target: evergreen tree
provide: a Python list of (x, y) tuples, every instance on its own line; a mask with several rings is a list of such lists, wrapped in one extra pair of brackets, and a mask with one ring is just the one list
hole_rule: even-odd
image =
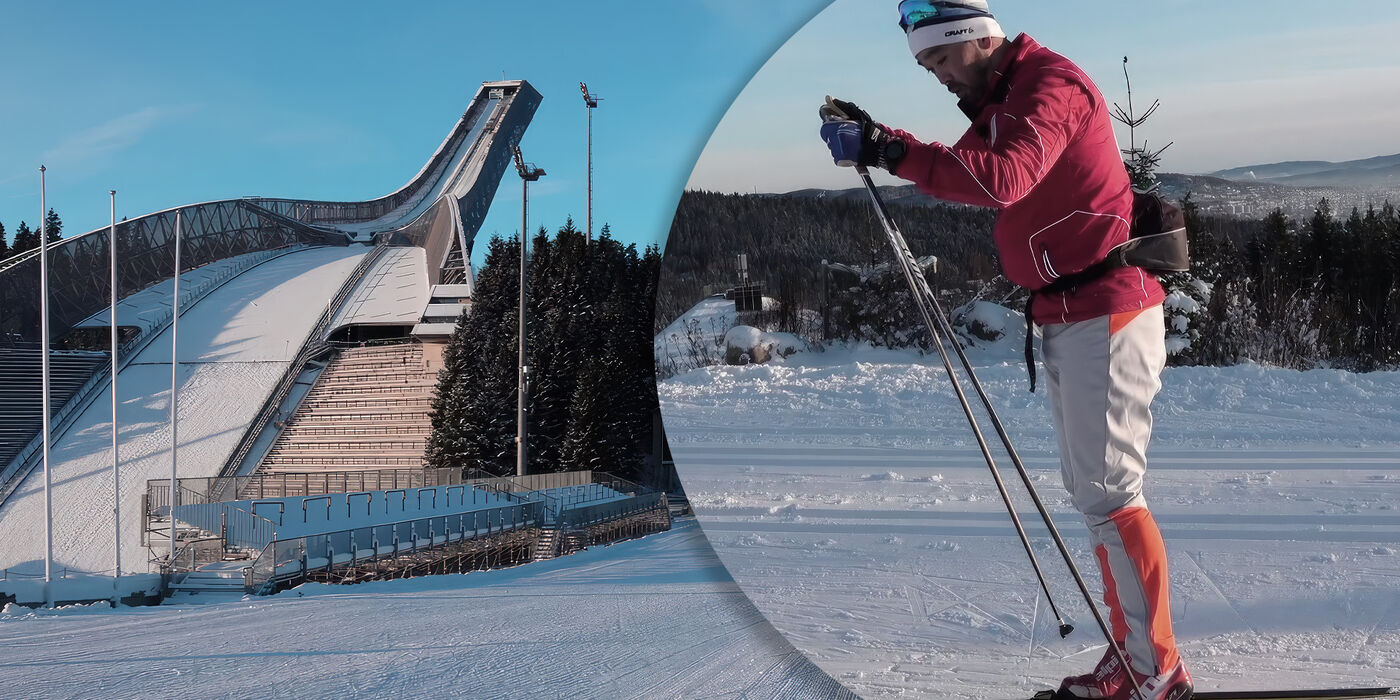
[(62, 239), (61, 231), (62, 233), (63, 224), (61, 220), (51, 207), (45, 217), (45, 225), (47, 230), (48, 242), (53, 243)]
[(591, 320), (593, 299), (586, 286), (587, 257), (592, 251), (584, 232), (577, 229), (571, 217), (552, 239), (542, 227), (533, 239), (530, 272), (528, 351), (533, 378), (529, 400), (531, 420), (531, 451), (542, 471), (566, 471), (570, 469), (561, 457), (562, 443), (569, 429), (570, 402), (575, 393), (579, 373), (591, 349), (591, 334), (597, 330)]
[(6, 233), (3, 223), (0, 223), (0, 260), (7, 258), (11, 253), (10, 246), (6, 237)]
[(1336, 234), (1330, 202), (1325, 197), (1318, 202), (1309, 226), (1309, 235), (1305, 240), (1306, 244), (1302, 251), (1303, 256), (1312, 263), (1312, 274), (1319, 284), (1318, 291), (1324, 295), (1331, 291), (1335, 280), (1335, 272), (1333, 264), (1333, 257), (1336, 246)]
[[(650, 447), (652, 419), (656, 404), (651, 357), (651, 301), (645, 294), (655, 289), (659, 252), (649, 251), (650, 260), (639, 258), (635, 246), (623, 246), (612, 238), (607, 226), (591, 245), (570, 219), (552, 238), (543, 228), (532, 239), (529, 265), (527, 350), (531, 376), (528, 410), (529, 473), (598, 468), (631, 478), (639, 474), (642, 453)], [(434, 431), (427, 448), (431, 466), (472, 465), (503, 475), (514, 470), (516, 354), (516, 306), (518, 290), (518, 246), (494, 238), (479, 276), (472, 310), (461, 319), (445, 354), (434, 411)]]
[(22, 221), (16, 230), (12, 249), (13, 253), (21, 253), (38, 247), (38, 234), (30, 229), (26, 221)]
[(515, 472), (516, 334), (518, 279), (518, 243), (493, 236), (475, 288), (470, 310), (461, 316), (444, 353), (444, 367), (440, 374), (432, 415), (433, 429), (425, 453), (428, 466), (442, 468), (477, 468), (499, 476)]
[(610, 432), (606, 377), (608, 373), (604, 361), (587, 364), (577, 383), (570, 402), (569, 425), (560, 453), (562, 461), (578, 469), (609, 471), (615, 469), (609, 442), (614, 437)]
[[(1166, 292), (1163, 308), (1166, 318), (1166, 347), (1171, 364), (1192, 364), (1197, 358), (1192, 346), (1200, 340), (1200, 327), (1205, 321), (1212, 286), (1199, 277), (1196, 270), (1158, 276)], [(1158, 185), (1155, 173), (1163, 153), (1171, 144), (1155, 150), (1150, 149), (1145, 140), (1140, 147), (1136, 142), (1135, 129), (1146, 122), (1161, 104), (1156, 100), (1141, 115), (1133, 113), (1131, 85), (1127, 69), (1128, 57), (1123, 58), (1125, 80), (1128, 88), (1129, 107), (1126, 111), (1115, 103), (1113, 117), (1130, 129), (1130, 148), (1122, 151), (1125, 156), (1125, 165), (1134, 189), (1141, 192), (1153, 191)], [(1195, 207), (1190, 202), (1183, 202), (1184, 207)], [(1201, 223), (1196, 215), (1196, 224)]]

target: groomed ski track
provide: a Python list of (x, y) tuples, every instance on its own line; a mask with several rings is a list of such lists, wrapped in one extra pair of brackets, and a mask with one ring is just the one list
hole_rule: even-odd
[[(370, 248), (357, 245), (348, 247), (316, 247), (292, 252), (251, 267), (184, 311), (179, 320), (179, 477), (215, 476), (297, 352), (328, 301)], [(51, 450), (55, 577), (66, 571), (112, 574), (114, 534), (111, 437), (111, 387), (107, 385)], [(149, 552), (141, 544), (141, 501), (148, 479), (170, 478), (170, 429), (171, 331), (168, 327), (118, 373), (123, 573), (146, 573)], [(0, 509), (0, 566), (9, 575), (42, 576), (44, 551), (43, 468), (36, 468)]]
[[(1025, 496), (1016, 501), (1059, 606), (1078, 630), (1062, 641), (936, 359), (869, 349), (793, 357), (787, 364), (701, 369), (660, 383), (667, 435), (687, 492), (718, 555), (758, 608), (809, 658), (863, 697), (1021, 699), (1097, 662), (1104, 642)], [(1382, 686), (1400, 685), (1400, 411), (1400, 373), (1298, 372), (1242, 365), (1234, 368), (1175, 368), (1167, 370), (1148, 476), (1148, 499), (1164, 530), (1173, 578), (1173, 613), (1176, 638), (1201, 690)], [(1062, 489), (1044, 397), (1026, 392), (1024, 367), (1008, 356), (973, 358), (1075, 558), (1095, 591), (1099, 582), (1083, 527)], [(1000, 459), (1004, 478), (1021, 488), (1007, 459)]]
[(109, 609), (105, 605), (36, 611), (12, 607), (0, 615), (0, 696), (297, 698), (304, 697), (649, 698), (845, 699), (853, 697), (793, 649), (762, 617), (728, 577), (693, 519), (680, 519), (671, 531), (510, 569), (344, 586), (309, 584), (271, 596), (211, 604)]

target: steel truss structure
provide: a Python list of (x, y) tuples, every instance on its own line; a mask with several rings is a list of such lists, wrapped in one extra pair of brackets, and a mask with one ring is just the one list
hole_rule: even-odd
[[(119, 222), (116, 226), (121, 297), (171, 278), (175, 211), (182, 216), (181, 271), (238, 255), (299, 244), (326, 245), (372, 244), (421, 246), (428, 251), (430, 283), (471, 283), (469, 263), (473, 240), (511, 158), (511, 149), (518, 144), (542, 98), (525, 80), (484, 82), (446, 139), (416, 176), (394, 193), (372, 200), (342, 202), (250, 197), (186, 205)], [(107, 269), (109, 230), (108, 226), (49, 245), (50, 335), (57, 342), (77, 324), (107, 306), (111, 294)], [(0, 346), (18, 347), (39, 342), (39, 250), (32, 250), (0, 262)]]

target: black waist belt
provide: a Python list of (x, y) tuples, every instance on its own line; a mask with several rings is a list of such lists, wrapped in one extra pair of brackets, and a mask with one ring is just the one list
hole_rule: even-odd
[(1032, 306), (1037, 295), (1046, 292), (1053, 293), (1070, 292), (1082, 285), (1102, 277), (1112, 270), (1126, 265), (1118, 256), (1110, 256), (1109, 258), (1098, 262), (1078, 272), (1059, 277), (1053, 282), (1039, 289), (1029, 291), (1024, 311), (1026, 322), (1025, 345), (1025, 357), (1030, 383), (1030, 391), (1035, 392), (1036, 374), (1033, 352), (1033, 325)]

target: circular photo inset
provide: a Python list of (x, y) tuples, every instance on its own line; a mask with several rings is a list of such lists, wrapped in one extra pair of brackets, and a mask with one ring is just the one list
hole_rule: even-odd
[(771, 623), (821, 668), (863, 697), (996, 698), (1185, 698), (1195, 691), (1325, 690), (1334, 694), (1400, 684), (1400, 235), (1400, 131), (1395, 130), (1400, 59), (1388, 37), (1400, 24), (1400, 6), (1366, 1), (1341, 14), (1286, 12), (1256, 2), (1142, 6), (1108, 2), (837, 0), (780, 48), (735, 101), (699, 159), (677, 210), (662, 264), (655, 355), (662, 415), (672, 457), (693, 509), (720, 559)]

